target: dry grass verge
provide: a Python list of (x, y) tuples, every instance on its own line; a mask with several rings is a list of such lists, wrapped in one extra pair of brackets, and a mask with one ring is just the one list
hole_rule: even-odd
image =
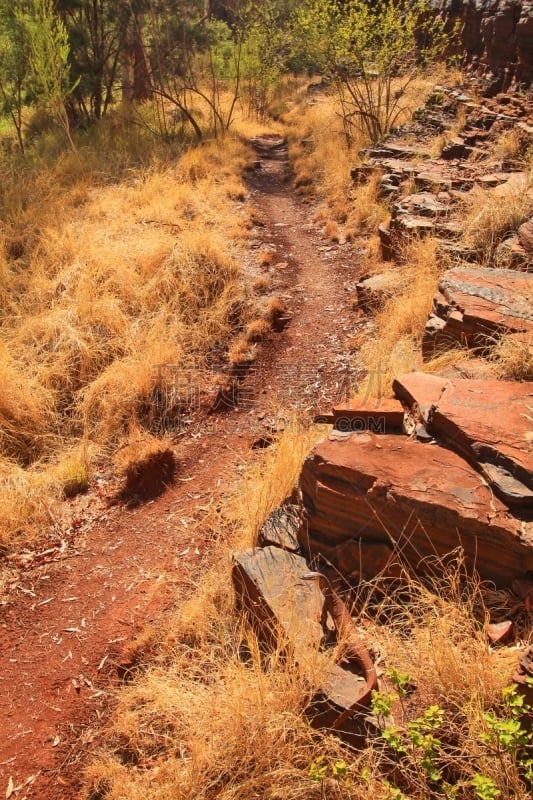
[[(377, 314), (375, 334), (361, 347), (361, 357), (369, 373), (366, 382), (361, 391), (367, 399), (371, 397), (388, 396), (395, 375), (421, 368), (422, 362), (420, 347), (421, 338), (439, 276), (444, 267), (437, 264), (437, 242), (430, 237), (416, 240), (406, 246), (398, 272), (394, 294), (387, 300)], [(425, 369), (432, 368), (426, 364)]]
[[(256, 303), (241, 277), (238, 257), (251, 220), (241, 175), (249, 157), (246, 147), (233, 138), (176, 153), (144, 150), (145, 167), (124, 170), (119, 177), (84, 144), (87, 154), (83, 170), (65, 153), (54, 166), (38, 167), (29, 157), (16, 181), (6, 180), (2, 188), (4, 218), (0, 228), (3, 246), (0, 264), (4, 309), (0, 334), (0, 454), (4, 460), (3, 494), (14, 518), (5, 523), (3, 535), (5, 542), (16, 533), (31, 532), (32, 510), (19, 503), (20, 469), (33, 468), (26, 480), (57, 488), (40, 508), (50, 508), (55, 495), (84, 489), (93, 463), (99, 456), (104, 457), (129, 437), (133, 425), (148, 432), (171, 431), (184, 401), (180, 376), (213, 372), (225, 361), (229, 340), (256, 315)], [(74, 452), (82, 440), (90, 444), (82, 471), (62, 479), (60, 463), (62, 451)], [(44, 524), (41, 512), (35, 518), (36, 527)], [(11, 480), (8, 475), (11, 463), (15, 471)]]

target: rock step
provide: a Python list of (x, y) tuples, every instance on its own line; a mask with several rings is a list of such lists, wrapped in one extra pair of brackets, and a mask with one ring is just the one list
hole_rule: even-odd
[(530, 384), (496, 380), (471, 380), (459, 379), (449, 380), (421, 373), (410, 373), (394, 379), (393, 389), (397, 397), (417, 415), (430, 433), (441, 443), (454, 450), (479, 471), (501, 500), (509, 506), (533, 509), (533, 411), (533, 388)]
[(384, 555), (389, 547), (393, 557), (407, 563), (418, 573), (435, 570), (435, 558), (457, 560), (459, 548), (463, 551), (467, 569), (500, 586), (509, 586), (512, 580), (533, 568), (533, 523), (515, 517), (495, 495), (483, 477), (461, 457), (447, 448), (424, 444), (401, 436), (362, 433), (347, 435), (340, 439), (331, 437), (319, 443), (303, 465), (300, 481), (306, 523), (298, 534), (303, 551), (313, 558), (323, 553), (341, 568), (333, 556), (348, 544), (360, 555), (349, 570), (343, 563), (344, 574), (356, 574), (362, 561), (363, 569), (368, 545), (380, 544)]
[(438, 291), (433, 300), (433, 308), (427, 323), (422, 342), (422, 351), (425, 358), (430, 358), (458, 343), (473, 349), (483, 350), (495, 344), (501, 335), (507, 333), (527, 333), (533, 335), (533, 308), (530, 301), (533, 296), (533, 274), (492, 268), (459, 267), (445, 272), (438, 283)]

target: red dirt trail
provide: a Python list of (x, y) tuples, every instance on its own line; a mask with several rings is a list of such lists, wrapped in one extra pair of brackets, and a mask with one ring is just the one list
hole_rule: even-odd
[(270, 143), (277, 158), (264, 158), (249, 180), (250, 200), (258, 219), (250, 249), (272, 249), (273, 262), (266, 268), (274, 293), (282, 298), (287, 309), (284, 329), (270, 333), (242, 386), (242, 400), (235, 408), (197, 420), (174, 441), (178, 467), (176, 483), (157, 499), (134, 508), (109, 503), (117, 489), (114, 479), (100, 476), (86, 496), (70, 501), (62, 518), (31, 552), (14, 554), (1, 566), (0, 597), (0, 796), (46, 800), (70, 800), (80, 797), (83, 771), (113, 702), (113, 692), (120, 682), (117, 670), (125, 644), (181, 601), (193, 588), (209, 560), (209, 541), (200, 524), (239, 473), (264, 455), (251, 446), (295, 409), (311, 415), (341, 400), (353, 379), (348, 351), (359, 321), (352, 309), (353, 285), (357, 279), (358, 253), (352, 245), (327, 243), (311, 220), (312, 207), (293, 194), (280, 143), (266, 141), (262, 154), (267, 157)]

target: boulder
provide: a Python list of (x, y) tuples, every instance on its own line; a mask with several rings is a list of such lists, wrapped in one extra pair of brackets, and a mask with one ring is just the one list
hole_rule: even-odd
[(396, 378), (393, 383), (395, 395), (420, 417), (427, 429), (438, 441), (462, 456), (479, 471), (505, 505), (533, 508), (533, 388), (530, 384), (496, 380), (445, 379), (421, 373), (411, 373)]
[(450, 208), (449, 203), (441, 201), (435, 194), (425, 191), (403, 197), (393, 206), (393, 218), (399, 217), (403, 214), (415, 215), (423, 217), (434, 218), (445, 216), (449, 214)]
[(459, 137), (454, 137), (447, 142), (443, 147), (441, 153), (441, 158), (446, 160), (465, 159), (472, 152), (472, 148), (468, 146), (463, 138)]
[(382, 556), (390, 553), (389, 563), (381, 567), (390, 570), (398, 560), (409, 565), (418, 572), (435, 571), (435, 558), (456, 560), (458, 548), (464, 553), (465, 567), (500, 586), (508, 586), (514, 578), (533, 568), (533, 523), (516, 518), (495, 495), (482, 476), (461, 457), (447, 448), (425, 444), (401, 436), (360, 433), (337, 439), (325, 439), (317, 445), (303, 466), (300, 481), (305, 517), (298, 539), (305, 553), (313, 557), (324, 554), (336, 564), (334, 554), (349, 543), (354, 553), (351, 569), (345, 563), (344, 571), (355, 574), (376, 545), (380, 545)]
[(306, 581), (301, 577), (310, 570), (305, 559), (300, 555), (273, 546), (263, 548), (251, 548), (234, 555), (232, 577), (236, 593), (238, 607), (245, 612), (259, 637), (271, 646), (291, 649), (296, 660), (304, 661), (308, 653), (319, 646), (322, 634), (319, 622), (323, 596), (314, 581)]
[(356, 283), (357, 303), (358, 308), (367, 313), (375, 311), (382, 307), (386, 300), (393, 296), (402, 277), (397, 270), (390, 270), (390, 271), (370, 276), (364, 277)]
[(531, 304), (533, 293), (533, 274), (500, 269), (459, 267), (448, 271), (441, 277), (433, 303), (433, 309), (427, 324), (422, 342), (422, 351), (425, 358), (429, 358), (457, 343), (476, 349), (483, 349), (494, 344), (503, 333), (533, 332), (533, 310)]
[[(313, 672), (316, 667), (316, 652), (322, 640), (323, 632), (320, 620), (323, 603), (323, 597), (317, 583), (303, 579), (309, 568), (304, 558), (276, 547), (251, 548), (234, 555), (232, 575), (238, 607), (246, 614), (260, 639), (269, 647), (277, 647), (291, 654), (303, 669), (309, 669), (310, 682), (313, 682)], [(354, 707), (366, 691), (366, 683), (363, 676), (357, 673), (354, 663), (344, 661), (330, 666), (318, 690), (310, 701), (308, 711), (313, 727), (332, 727), (342, 713)], [(354, 712), (355, 716), (349, 715), (335, 732), (354, 746), (362, 745), (368, 732), (373, 728), (377, 730), (377, 721), (363, 712)]]
[(518, 238), (522, 247), (529, 253), (533, 253), (533, 219), (531, 219), (521, 225), (518, 229)]

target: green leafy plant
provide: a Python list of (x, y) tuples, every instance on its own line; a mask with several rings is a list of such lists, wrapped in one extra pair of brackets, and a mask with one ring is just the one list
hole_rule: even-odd
[[(422, 69), (444, 51), (443, 21), (434, 14), (430, 14), (428, 0), (377, 0), (373, 4), (362, 0), (349, 0), (341, 3), (337, 0), (311, 0), (296, 10), (294, 27), (300, 32), (299, 41), (312, 55), (312, 61), (330, 76), (338, 95), (345, 134), (349, 144), (353, 138), (354, 126), (362, 127), (373, 143), (380, 141), (398, 121), (404, 109), (403, 99), (409, 85)], [(305, 59), (301, 51), (298, 60)]]
[[(461, 755), (461, 771), (464, 776), (470, 771), (471, 778), (462, 777), (454, 785), (444, 779), (445, 767), (457, 768), (457, 754), (450, 748), (444, 747), (438, 732), (444, 729), (446, 711), (438, 705), (433, 703), (420, 714), (402, 725), (395, 724), (392, 718), (393, 704), (398, 701), (403, 715), (407, 713), (403, 700), (408, 692), (410, 680), (408, 675), (391, 669), (387, 674), (397, 694), (373, 692), (372, 710), (383, 722), (382, 738), (401, 764), (403, 773), (415, 785), (426, 791), (437, 787), (444, 797), (451, 799), (459, 795), (461, 788), (469, 787), (480, 800), (495, 800), (503, 793), (494, 778), (479, 769), (479, 758), (486, 764), (493, 763), (503, 778), (505, 785), (514, 785), (517, 774), (520, 781), (528, 785), (533, 784), (533, 734), (527, 726), (525, 720), (532, 710), (514, 684), (502, 691), (503, 708), (498, 712), (492, 708), (482, 713), (486, 729), (477, 738), (477, 747), (473, 748), (469, 756)], [(401, 798), (401, 793), (390, 797)]]
[(348, 767), (344, 760), (338, 759), (334, 761), (329, 761), (324, 755), (320, 755), (311, 762), (309, 769), (309, 776), (312, 780), (324, 783), (326, 779), (330, 778), (347, 788), (352, 784), (348, 775)]

